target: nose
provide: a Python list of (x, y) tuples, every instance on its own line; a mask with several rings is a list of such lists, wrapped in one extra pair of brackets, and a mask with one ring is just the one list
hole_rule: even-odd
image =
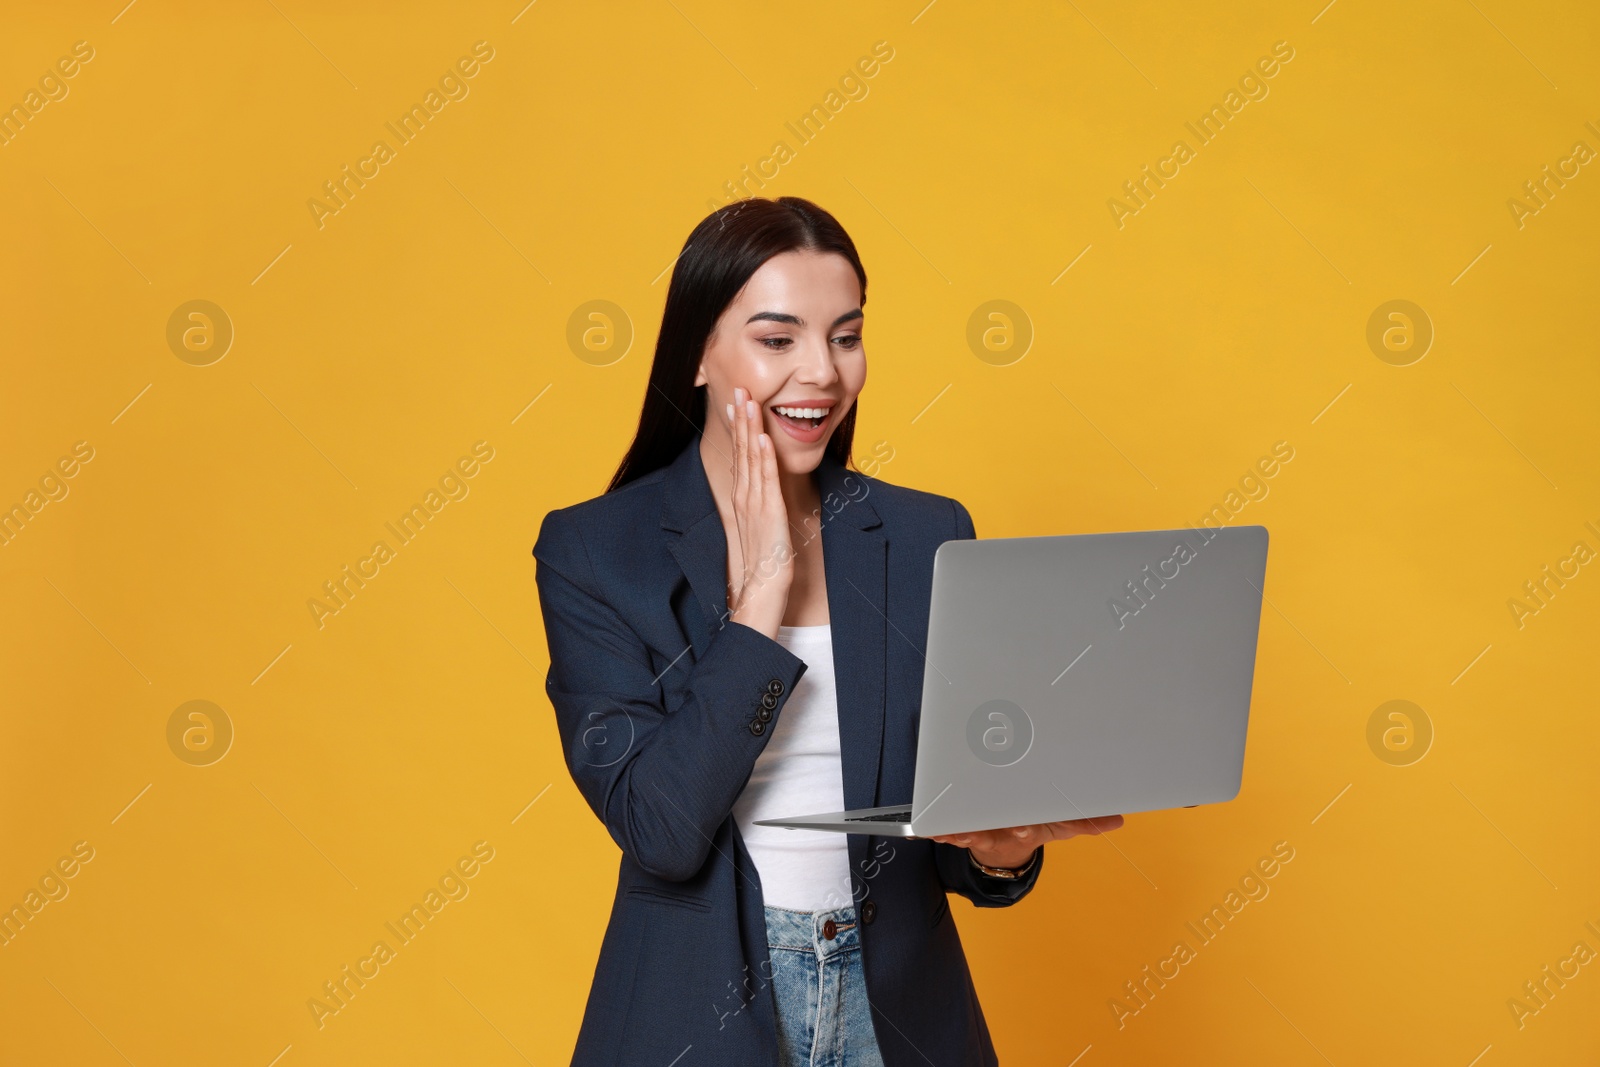
[(832, 385), (839, 377), (834, 361), (830, 342), (826, 338), (819, 344), (808, 344), (794, 375), (797, 381), (806, 384), (826, 387)]

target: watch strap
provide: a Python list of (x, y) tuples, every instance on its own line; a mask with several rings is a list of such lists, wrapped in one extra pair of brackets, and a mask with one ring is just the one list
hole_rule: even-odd
[(1037, 847), (1034, 852), (1023, 866), (1017, 869), (993, 867), (983, 864), (976, 860), (975, 856), (968, 850), (969, 860), (974, 867), (986, 875), (1009, 880), (1014, 880), (1022, 877), (1030, 871), (1038, 859), (1039, 850)]

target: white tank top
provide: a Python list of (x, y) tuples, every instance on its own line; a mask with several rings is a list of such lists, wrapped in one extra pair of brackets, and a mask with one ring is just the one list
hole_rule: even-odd
[(808, 666), (775, 719), (776, 726), (732, 810), (736, 823), (759, 873), (765, 905), (799, 911), (832, 910), (852, 904), (846, 834), (753, 825), (754, 820), (844, 811), (840, 734), (830, 624), (797, 627), (780, 626), (776, 640)]

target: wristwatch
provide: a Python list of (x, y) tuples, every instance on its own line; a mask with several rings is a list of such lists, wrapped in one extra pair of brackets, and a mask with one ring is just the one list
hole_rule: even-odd
[(1037, 847), (1029, 859), (1021, 868), (1013, 869), (993, 867), (985, 865), (977, 861), (969, 849), (969, 859), (974, 867), (983, 873), (992, 877), (1011, 880), (1021, 878), (1029, 872), (1038, 858), (1039, 850)]

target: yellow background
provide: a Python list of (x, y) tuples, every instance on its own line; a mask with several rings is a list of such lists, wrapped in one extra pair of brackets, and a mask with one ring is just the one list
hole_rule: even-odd
[[(892, 443), (885, 479), (959, 497), (984, 537), (1167, 527), (1198, 521), (1280, 439), (1296, 453), (1238, 517), (1273, 533), (1243, 794), (1224, 806), (1138, 815), (1111, 838), (1056, 844), (1039, 888), (1018, 908), (980, 913), (953, 901), (998, 1050), (1012, 1064), (1579, 1064), (1600, 1057), (1600, 965), (1589, 963), (1519, 1029), (1506, 1002), (1600, 927), (1595, 646), (1600, 578), (1591, 562), (1519, 630), (1506, 603), (1580, 540), (1599, 550), (1594, 303), (1600, 176), (1592, 162), (1520, 229), (1506, 203), (1600, 124), (1595, 11), (1580, 3), (1273, 4), (828, 4), (780, 10), (708, 2), (350, 5), (112, 1), (10, 8), (0, 38), (0, 103), (18, 102), (79, 39), (96, 54), (0, 153), (5, 339), (0, 505), (19, 503), (79, 440), (95, 455), (0, 553), (4, 606), (0, 904), (9, 909), (79, 840), (95, 855), (0, 953), (5, 1063), (140, 1064), (556, 1063), (569, 1057), (610, 903), (618, 852), (568, 779), (542, 685), (546, 659), (529, 550), (546, 511), (599, 493), (633, 431), (672, 259), (727, 182), (786, 140), (795, 155), (761, 192), (814, 198), (851, 231), (869, 271), (869, 372), (857, 444)], [(319, 1030), (307, 1004), (479, 840), (496, 850), (457, 900)], [(1269, 887), (1119, 1030), (1109, 1003), (1280, 840), (1296, 851)], [(1278, 40), (1295, 58), (1121, 230), (1106, 202), (1156, 160)], [(480, 440), (495, 453), (429, 526), (320, 629), (307, 605)], [(320, 230), (307, 205), (481, 39), (495, 57)], [(1368, 316), (1394, 298), (1421, 305), (1437, 333), (1420, 362), (1390, 366), (1365, 343)], [(224, 359), (193, 367), (167, 346), (168, 317), (196, 298), (220, 305), (237, 333)], [(1419, 763), (1391, 766), (1367, 746), (1368, 717), (1393, 698), (1420, 705), (1436, 736)], [(996, 298), (1022, 307), (1036, 335), (1024, 359), (996, 367), (967, 347), (968, 316)], [(219, 763), (188, 766), (167, 745), (173, 710), (197, 698), (223, 708), (236, 734)], [(632, 348), (607, 367), (578, 358), (565, 338), (574, 309), (612, 300), (632, 321)], [(894, 54), (808, 145), (786, 130), (881, 40)]]

